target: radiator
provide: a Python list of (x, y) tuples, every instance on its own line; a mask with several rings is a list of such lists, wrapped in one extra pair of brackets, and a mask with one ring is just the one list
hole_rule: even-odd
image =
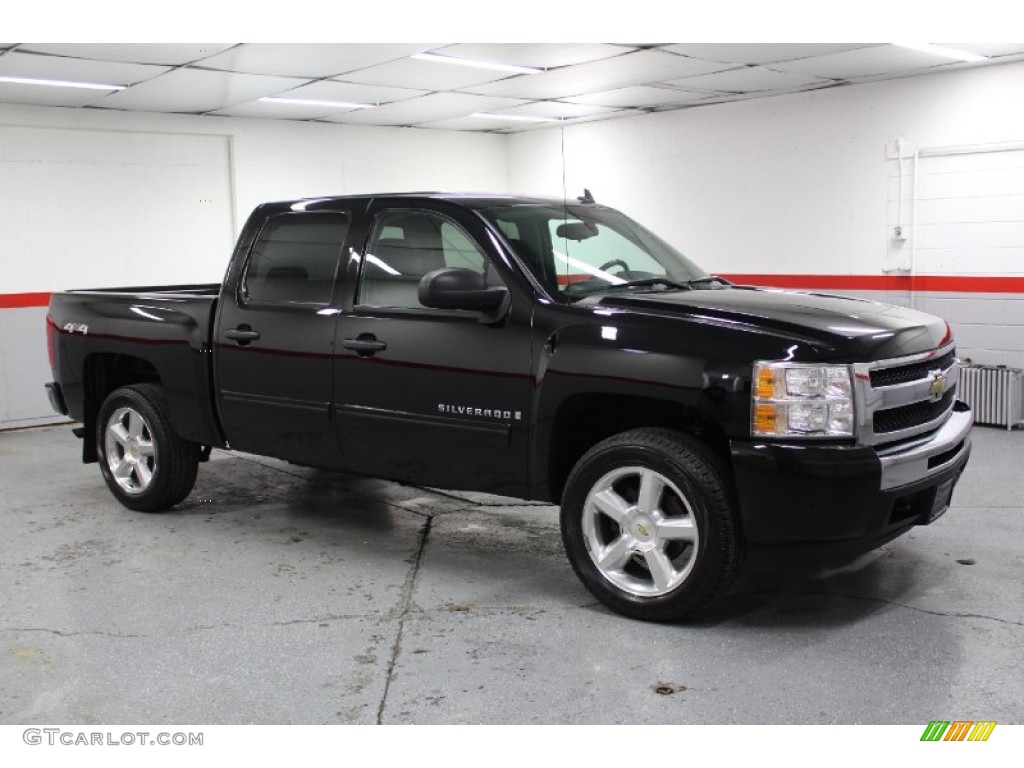
[(1004, 426), (1009, 430), (1024, 422), (1024, 370), (999, 366), (969, 365), (961, 369), (959, 397), (969, 405), (973, 411), (976, 423)]

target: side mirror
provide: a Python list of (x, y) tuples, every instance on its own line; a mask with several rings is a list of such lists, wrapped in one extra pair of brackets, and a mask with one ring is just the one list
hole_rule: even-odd
[(442, 309), (458, 309), (482, 312), (486, 321), (495, 322), (504, 311), (509, 299), (508, 289), (504, 287), (488, 287), (483, 276), (471, 270), (460, 268), (442, 268), (430, 272), (423, 276), (418, 287), (418, 297), (421, 304), (427, 307)]

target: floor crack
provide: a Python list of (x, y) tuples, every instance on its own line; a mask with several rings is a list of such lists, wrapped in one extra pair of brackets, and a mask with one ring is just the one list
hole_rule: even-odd
[(46, 628), (24, 627), (6, 627), (0, 629), (3, 632), (21, 632), (28, 633), (33, 632), (50, 634), (62, 637), (72, 637), (85, 635), (90, 636), (98, 636), (120, 638), (145, 638), (153, 636), (146, 634), (125, 634), (109, 632), (93, 631), (64, 631)]
[[(412, 485), (408, 487), (414, 487), (425, 492), (467, 503), (473, 505), (465, 510), (452, 510), (455, 511), (466, 511), (480, 507), (511, 507), (534, 506), (551, 506), (550, 502), (546, 502), (522, 499), (512, 499), (508, 501), (495, 502), (491, 503), (478, 501), (459, 495), (458, 493), (437, 488), (418, 485)], [(443, 514), (450, 514), (450, 512), (444, 512)]]
[(433, 521), (433, 516), (427, 516), (419, 537), (418, 548), (409, 573), (402, 588), (401, 597), (397, 611), (398, 627), (387, 666), (384, 688), (378, 709), (376, 723), (382, 725), (391, 684), (398, 658), (401, 652), (405, 623), (409, 613), (423, 556), (431, 529)]

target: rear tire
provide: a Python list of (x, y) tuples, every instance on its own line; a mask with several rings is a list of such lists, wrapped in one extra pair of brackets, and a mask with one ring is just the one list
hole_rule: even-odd
[(101, 471), (108, 488), (123, 505), (133, 510), (147, 512), (165, 511), (185, 498), (193, 488), (197, 473), (199, 454), (198, 445), (183, 440), (174, 432), (160, 386), (150, 384), (136, 384), (117, 389), (106, 398), (97, 415), (96, 443)]
[(580, 459), (570, 475), (563, 498), (561, 520), (563, 539), (571, 564), (584, 585), (605, 605), (623, 615), (647, 621), (677, 621), (700, 611), (732, 585), (742, 565), (744, 544), (739, 528), (728, 471), (719, 458), (693, 437), (669, 430), (648, 428), (628, 431), (597, 444)]

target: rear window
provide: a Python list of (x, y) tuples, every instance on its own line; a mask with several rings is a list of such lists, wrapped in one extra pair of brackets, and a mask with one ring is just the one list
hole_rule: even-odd
[(349, 229), (349, 216), (343, 213), (309, 213), (278, 216), (267, 222), (253, 246), (243, 283), (243, 292), (247, 299), (255, 302), (318, 304), (330, 303), (341, 251)]

